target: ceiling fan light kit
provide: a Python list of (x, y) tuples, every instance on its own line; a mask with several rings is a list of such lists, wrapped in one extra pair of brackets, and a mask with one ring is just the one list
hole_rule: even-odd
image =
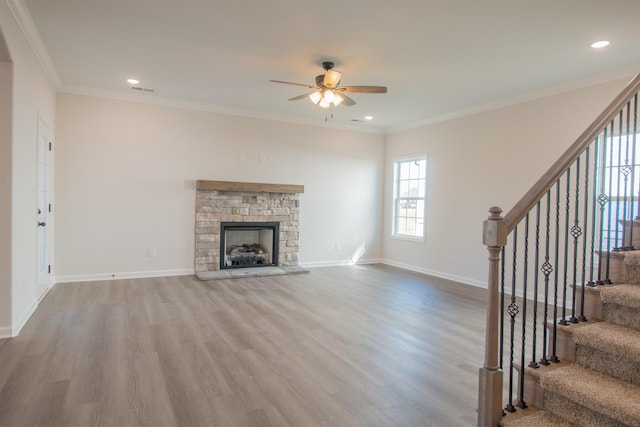
[(339, 86), (342, 73), (333, 69), (335, 63), (326, 61), (321, 64), (326, 73), (315, 77), (316, 86), (309, 85), (276, 80), (270, 80), (272, 82), (300, 86), (315, 90), (310, 93), (301, 95), (288, 99), (291, 101), (299, 100), (307, 97), (315, 104), (323, 108), (327, 108), (340, 105), (351, 106), (357, 103), (344, 93), (346, 92), (357, 93), (387, 93), (387, 88), (383, 86)]

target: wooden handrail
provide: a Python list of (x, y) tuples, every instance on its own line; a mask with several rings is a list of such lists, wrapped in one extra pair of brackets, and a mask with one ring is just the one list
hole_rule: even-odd
[(502, 229), (500, 234), (505, 238), (565, 172), (568, 168), (593, 141), (613, 118), (636, 93), (640, 91), (640, 72), (632, 79), (622, 91), (549, 169), (514, 206), (504, 217), (500, 225)]

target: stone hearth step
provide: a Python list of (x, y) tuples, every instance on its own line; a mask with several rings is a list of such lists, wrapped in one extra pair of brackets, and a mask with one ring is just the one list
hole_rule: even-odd
[(262, 277), (297, 274), (305, 274), (310, 272), (310, 270), (297, 266), (292, 266), (288, 267), (263, 267), (247, 268), (227, 269), (215, 271), (196, 272), (195, 274), (197, 278), (204, 281), (209, 280), (219, 280), (239, 278)]

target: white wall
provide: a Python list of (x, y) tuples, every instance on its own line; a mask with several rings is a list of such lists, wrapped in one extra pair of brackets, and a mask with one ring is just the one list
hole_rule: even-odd
[(0, 31), (0, 337), (11, 335), (11, 207), (11, 182), (12, 166), (11, 162), (12, 144), (11, 138), (12, 134), (12, 99), (13, 65), (5, 45), (3, 36)]
[[(10, 150), (5, 146), (2, 150), (2, 154), (11, 153), (11, 195), (7, 201), (6, 194), (2, 194), (2, 203), (7, 203), (11, 212), (10, 283), (0, 282), (0, 295), (5, 297), (10, 295), (11, 303), (10, 324), (0, 324), (0, 331), (4, 336), (8, 330), (13, 335), (17, 334), (37, 305), (37, 231), (37, 205), (36, 201), (37, 169), (37, 133), (39, 116), (53, 128), (55, 113), (55, 92), (47, 76), (23, 35), (6, 3), (0, 1), (0, 30), (3, 35), (13, 63), (11, 146)], [(0, 309), (6, 313), (6, 301), (0, 305)], [(6, 322), (6, 314), (0, 314), (0, 321)], [(8, 219), (2, 218), (4, 227)]]
[[(382, 135), (276, 122), (191, 110), (71, 94), (57, 94), (56, 199), (56, 280), (64, 281), (163, 274), (187, 274), (193, 271), (194, 253), (195, 183), (197, 179), (296, 184), (305, 185), (305, 192), (301, 197), (301, 265), (348, 262), (356, 252), (364, 259), (379, 259), (382, 253), (380, 242), (384, 144)], [(157, 257), (148, 257), (148, 248), (157, 248)], [(341, 250), (334, 250), (337, 242)]]
[[(391, 264), (479, 286), (486, 286), (487, 270), (487, 250), (482, 244), (482, 222), (489, 216), (488, 209), (497, 205), (507, 212), (622, 89), (629, 80), (619, 80), (461, 118), (388, 135), (386, 145), (385, 213), (383, 243), (383, 259)], [(428, 194), (426, 218), (426, 242), (420, 243), (399, 240), (391, 237), (391, 226), (393, 158), (422, 153), (428, 154)]]

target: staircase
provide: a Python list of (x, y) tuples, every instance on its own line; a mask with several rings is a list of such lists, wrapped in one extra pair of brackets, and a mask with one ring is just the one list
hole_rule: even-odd
[(640, 144), (640, 78), (638, 74), (519, 201), (503, 216), (500, 207), (492, 207), (483, 227), (483, 241), (489, 253), (487, 315), (484, 363), (479, 371), (478, 404), (478, 426), (640, 426)]
[(527, 369), (523, 378), (525, 382), (525, 397), (534, 407), (517, 414), (507, 414), (500, 423), (506, 427), (559, 426), (640, 426), (640, 311), (640, 251), (629, 251), (624, 253), (623, 269), (626, 283), (617, 285), (605, 285), (595, 291), (600, 300), (594, 300), (588, 310), (596, 313), (600, 310), (604, 318), (566, 326), (564, 332), (572, 343), (562, 351), (561, 359), (571, 362), (551, 365), (538, 370)]

